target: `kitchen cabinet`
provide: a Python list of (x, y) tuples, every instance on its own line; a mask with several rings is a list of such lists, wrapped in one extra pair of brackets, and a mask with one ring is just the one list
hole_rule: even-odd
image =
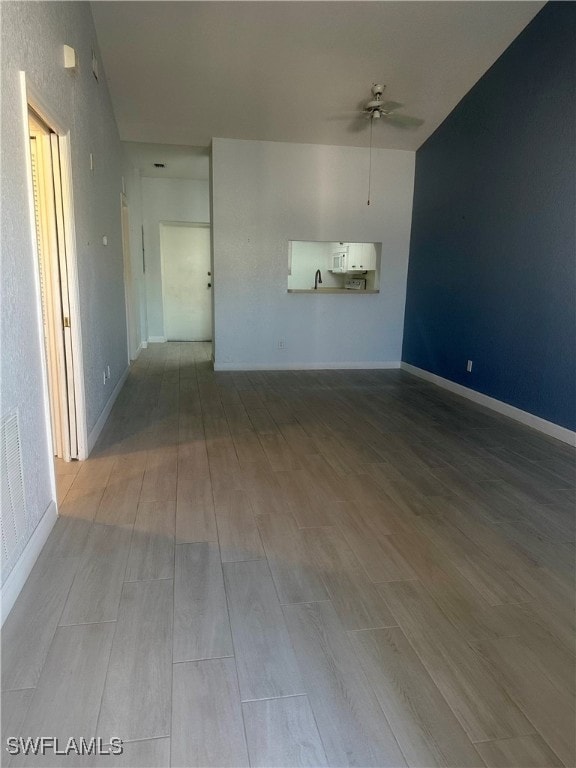
[(350, 243), (348, 246), (348, 252), (346, 262), (346, 271), (372, 271), (376, 270), (376, 246), (372, 243)]

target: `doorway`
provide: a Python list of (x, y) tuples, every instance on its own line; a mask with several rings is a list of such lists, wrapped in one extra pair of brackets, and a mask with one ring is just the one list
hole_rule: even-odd
[(210, 226), (202, 224), (178, 223), (160, 223), (160, 234), (164, 324), (164, 334), (167, 341), (210, 341), (212, 337), (212, 283), (210, 249)]
[(65, 200), (60, 138), (39, 115), (29, 108), (28, 115), (29, 141), (36, 243), (37, 249), (42, 318), (53, 450), (54, 456), (67, 461), (79, 458), (78, 420), (75, 376), (77, 375), (72, 330), (73, 319), (70, 282), (71, 278), (67, 250), (69, 223), (66, 219), (69, 209), (69, 200)]

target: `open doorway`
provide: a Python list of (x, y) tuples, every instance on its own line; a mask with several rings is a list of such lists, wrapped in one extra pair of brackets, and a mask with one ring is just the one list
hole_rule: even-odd
[(29, 108), (28, 119), (31, 169), (41, 302), (42, 317), (53, 447), (54, 456), (65, 461), (80, 458), (78, 408), (75, 378), (78, 374), (72, 332), (74, 320), (71, 297), (71, 277), (67, 245), (70, 239), (66, 232), (70, 225), (66, 218), (69, 212), (69, 200), (65, 201), (63, 167), (60, 138), (36, 112)]
[(210, 239), (210, 226), (206, 224), (174, 223), (160, 223), (160, 234), (164, 327), (164, 335), (168, 341), (212, 341), (212, 285)]

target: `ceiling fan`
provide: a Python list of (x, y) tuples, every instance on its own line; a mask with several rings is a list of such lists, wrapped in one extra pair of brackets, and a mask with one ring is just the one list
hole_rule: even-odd
[(400, 127), (417, 127), (423, 124), (423, 120), (419, 118), (397, 113), (396, 110), (402, 108), (403, 104), (393, 101), (383, 101), (382, 97), (386, 86), (379, 84), (372, 84), (372, 91), (373, 99), (366, 103), (360, 114), (371, 120), (384, 119)]
[(372, 85), (372, 93), (373, 99), (367, 102), (362, 109), (351, 114), (370, 120), (370, 140), (369, 145), (370, 149), (368, 183), (368, 200), (367, 204), (370, 205), (371, 182), (372, 152), (372, 131), (375, 120), (384, 120), (402, 128), (418, 127), (425, 122), (419, 118), (399, 113), (395, 111), (401, 108), (403, 104), (393, 101), (383, 101), (382, 97), (386, 86), (376, 83)]

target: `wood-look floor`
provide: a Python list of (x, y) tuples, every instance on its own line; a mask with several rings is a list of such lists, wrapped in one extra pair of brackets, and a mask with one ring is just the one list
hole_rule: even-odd
[(134, 364), (92, 457), (87, 462), (57, 465), (61, 515), (3, 630), (2, 684), (3, 736), (120, 737), (126, 744), (122, 758), (13, 758), (11, 765), (202, 766), (421, 766), (539, 768), (576, 765), (574, 715), (574, 450), (400, 371), (213, 373), (206, 344), (151, 345)]

